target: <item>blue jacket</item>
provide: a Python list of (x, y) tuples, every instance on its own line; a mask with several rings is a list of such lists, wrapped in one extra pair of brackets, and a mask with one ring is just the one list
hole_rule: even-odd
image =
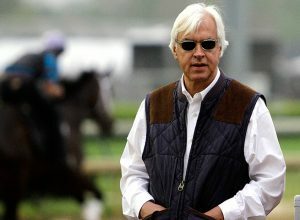
[(58, 72), (57, 61), (56, 57), (52, 53), (46, 52), (42, 52), (40, 53), (34, 54), (32, 53), (24, 55), (5, 69), (5, 73), (10, 74), (11, 74), (38, 79), (48, 80), (56, 82), (58, 79)]

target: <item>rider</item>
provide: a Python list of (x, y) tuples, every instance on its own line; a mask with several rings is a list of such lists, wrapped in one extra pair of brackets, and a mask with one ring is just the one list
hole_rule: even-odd
[(43, 50), (37, 53), (28, 53), (22, 56), (7, 67), (4, 72), (5, 73), (1, 85), (2, 100), (17, 107), (31, 127), (30, 134), (36, 153), (44, 159), (55, 161), (65, 161), (65, 149), (61, 132), (60, 131), (60, 123), (59, 116), (54, 104), (52, 103), (53, 99), (61, 98), (64, 94), (64, 90), (58, 83), (59, 76), (58, 71), (57, 59), (65, 49), (65, 36), (61, 33), (56, 31), (54, 32), (49, 32), (44, 35)]

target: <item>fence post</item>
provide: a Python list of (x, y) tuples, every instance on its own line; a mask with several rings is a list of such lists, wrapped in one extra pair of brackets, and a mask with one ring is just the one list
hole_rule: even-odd
[(295, 195), (294, 200), (294, 209), (295, 207), (294, 216), (294, 220), (300, 220), (300, 195)]

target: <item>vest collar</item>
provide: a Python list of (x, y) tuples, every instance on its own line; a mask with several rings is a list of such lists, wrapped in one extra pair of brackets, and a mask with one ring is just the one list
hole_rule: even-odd
[(184, 102), (188, 102), (188, 101), (186, 97), (182, 92), (182, 86), (180, 82), (180, 80), (178, 80), (177, 82), (176, 91), (177, 89), (177, 94), (179, 101)]
[[(205, 101), (215, 100), (214, 99), (219, 96), (220, 92), (222, 92), (226, 86), (228, 81), (228, 79), (223, 72), (223, 71), (220, 70), (220, 76), (217, 82), (216, 83), (207, 94), (204, 98)], [(176, 88), (179, 101), (184, 102), (188, 102), (187, 98), (186, 97), (182, 92), (182, 86), (179, 79), (178, 79)]]
[(228, 84), (228, 79), (222, 71), (220, 69), (220, 76), (217, 82), (213, 87), (208, 93), (205, 97), (203, 101), (207, 101), (208, 102), (214, 100), (214, 99), (219, 97), (219, 95), (225, 88)]

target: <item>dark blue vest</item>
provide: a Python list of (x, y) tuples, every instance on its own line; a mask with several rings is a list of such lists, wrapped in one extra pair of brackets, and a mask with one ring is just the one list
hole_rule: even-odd
[(192, 209), (201, 212), (207, 211), (233, 196), (249, 182), (248, 167), (244, 157), (244, 144), (248, 123), (257, 100), (261, 95), (244, 85), (234, 80), (228, 78), (222, 73), (217, 83), (206, 96), (202, 103), (195, 130), (185, 179), (183, 181), (183, 167), (187, 136), (186, 125), (186, 114), (188, 103), (181, 91), (181, 86), (178, 81), (158, 89), (148, 95), (146, 99), (147, 136), (143, 157), (150, 178), (149, 191), (157, 203), (169, 208), (169, 219), (187, 219), (186, 213)]

